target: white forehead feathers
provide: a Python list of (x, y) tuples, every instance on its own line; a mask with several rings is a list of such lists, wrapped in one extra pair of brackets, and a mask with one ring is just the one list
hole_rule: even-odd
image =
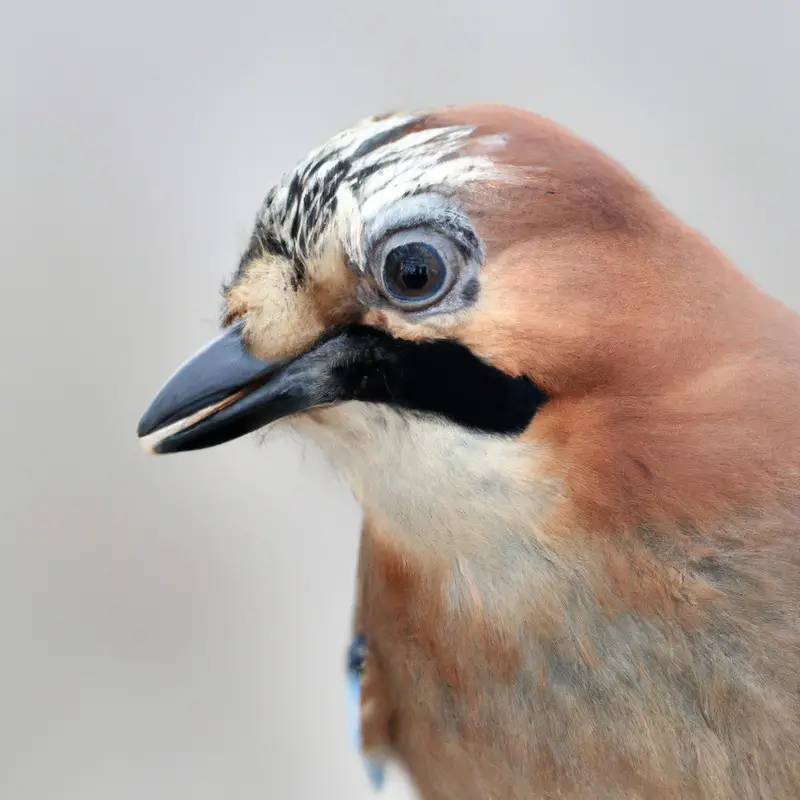
[[(339, 242), (353, 263), (363, 262), (364, 232), (398, 201), (411, 195), (430, 193), (448, 196), (467, 183), (499, 177), (505, 170), (490, 157), (491, 151), (504, 144), (503, 137), (495, 135), (474, 137), (475, 126), (461, 125), (425, 128), (423, 116), (396, 114), (381, 119), (371, 118), (339, 133), (313, 151), (281, 180), (266, 197), (258, 219), (260, 233), (278, 253), (300, 262), (326, 245), (331, 233), (336, 234)], [(466, 150), (462, 147), (470, 136), (473, 146)]]

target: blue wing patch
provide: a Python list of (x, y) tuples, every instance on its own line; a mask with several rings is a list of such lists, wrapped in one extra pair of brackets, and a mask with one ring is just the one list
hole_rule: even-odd
[[(366, 637), (362, 635), (356, 638), (351, 645), (348, 655), (347, 680), (347, 697), (351, 736), (354, 745), (358, 751), (362, 753), (361, 720), (361, 681), (364, 671), (366, 652)], [(379, 790), (383, 787), (385, 777), (383, 765), (379, 762), (361, 754), (371, 783), (374, 789)]]

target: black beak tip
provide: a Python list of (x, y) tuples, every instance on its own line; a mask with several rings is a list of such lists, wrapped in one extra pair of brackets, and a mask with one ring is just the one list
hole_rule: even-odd
[(139, 422), (136, 432), (137, 438), (142, 448), (147, 452), (151, 454), (160, 454), (162, 450), (163, 441), (151, 435), (160, 428), (146, 413)]
[(149, 436), (169, 422), (171, 417), (175, 417), (175, 409), (181, 406), (168, 396), (174, 393), (168, 392), (169, 384), (159, 392), (142, 415), (137, 426), (137, 436), (141, 439)]
[(140, 440), (152, 433), (156, 428), (148, 412), (146, 412), (139, 421), (136, 430), (137, 436)]
[(172, 452), (168, 445), (168, 440), (163, 441), (159, 441), (153, 445), (146, 446), (146, 451), (153, 455), (161, 455), (166, 454)]
[(169, 436), (152, 444), (145, 440), (158, 431), (220, 401), (253, 381), (266, 377), (274, 368), (274, 364), (256, 359), (248, 354), (242, 340), (242, 323), (237, 323), (224, 330), (217, 338), (204, 347), (180, 367), (162, 387), (141, 417), (137, 426), (137, 436), (149, 452), (171, 452), (172, 448), (168, 447)]

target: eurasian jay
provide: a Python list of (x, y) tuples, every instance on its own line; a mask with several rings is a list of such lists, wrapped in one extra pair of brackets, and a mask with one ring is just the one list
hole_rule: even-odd
[(800, 317), (758, 288), (704, 237), (679, 220), (619, 164), (549, 120), (501, 105), (375, 116), (335, 136), (291, 170), (266, 196), (246, 252), (224, 290), (222, 334), (177, 371), (144, 414), (137, 431), (147, 449), (162, 454), (211, 447), (273, 424), (289, 424), (318, 443), (346, 477), (364, 511), (354, 621), (362, 748), (373, 766), (388, 758), (402, 765), (426, 800), (565, 798), (726, 799), (800, 797)]

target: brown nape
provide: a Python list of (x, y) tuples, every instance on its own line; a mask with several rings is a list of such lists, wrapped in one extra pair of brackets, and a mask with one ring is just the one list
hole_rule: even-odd
[(763, 501), (794, 485), (799, 466), (800, 428), (795, 421), (800, 385), (800, 319), (758, 288), (697, 232), (677, 219), (620, 165), (559, 126), (536, 115), (498, 105), (449, 109), (430, 118), (428, 124), (477, 123), (477, 134), (504, 134), (509, 142), (495, 157), (508, 164), (530, 170), (512, 187), (483, 184), (462, 198), (487, 246), (478, 306), (455, 333), (465, 344), (511, 374), (527, 374), (554, 399), (536, 418), (528, 435), (554, 444), (554, 472), (565, 477), (585, 523), (592, 527), (651, 520), (655, 514), (685, 514), (702, 520), (731, 508)]
[[(620, 230), (632, 232), (653, 230), (655, 205), (646, 190), (618, 163), (556, 123), (533, 113), (514, 108), (494, 105), (478, 105), (467, 107), (451, 108), (427, 117), (427, 125), (467, 124), (476, 126), (473, 139), (488, 135), (507, 137), (507, 145), (495, 152), (497, 161), (525, 169), (525, 182), (516, 190), (505, 188), (501, 191), (482, 191), (477, 199), (491, 199), (490, 205), (497, 210), (496, 202), (500, 202), (504, 213), (496, 215), (489, 238), (506, 243), (535, 232), (570, 228), (585, 231)], [(524, 216), (517, 212), (524, 207)]]

